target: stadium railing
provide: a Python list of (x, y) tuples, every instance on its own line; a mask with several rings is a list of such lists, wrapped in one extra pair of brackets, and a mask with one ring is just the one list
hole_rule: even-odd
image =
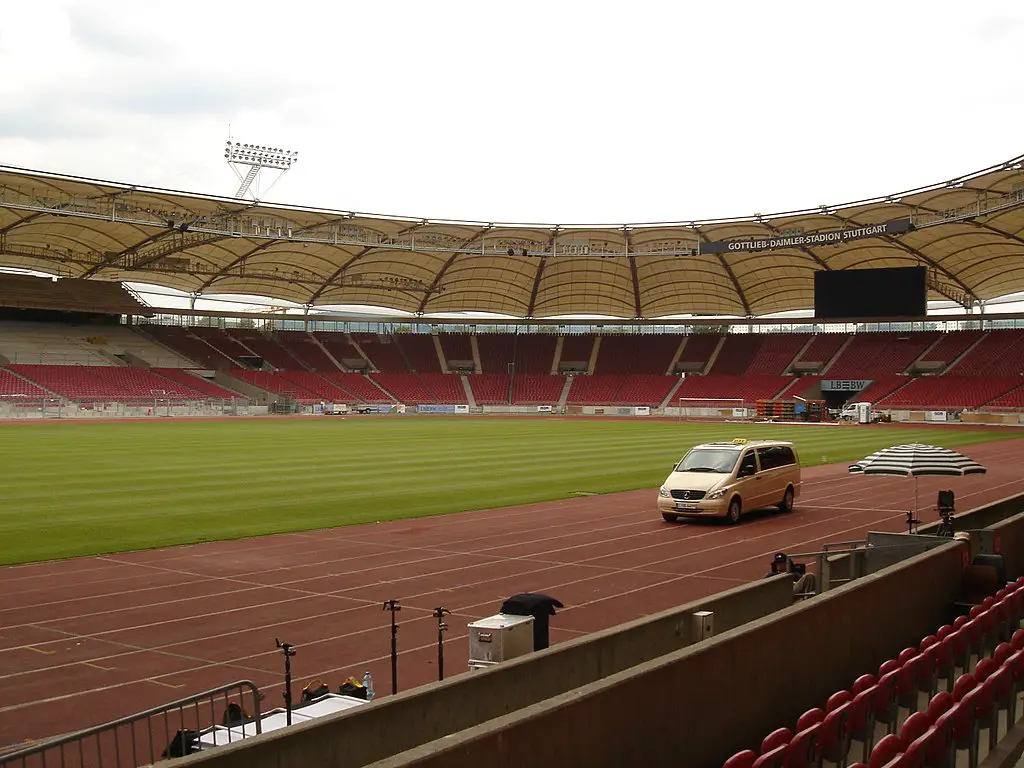
[[(164, 758), (181, 756), (184, 741), (212, 725), (233, 725), (239, 722), (238, 718), (254, 722), (256, 732), (260, 734), (260, 708), (262, 695), (253, 681), (241, 680), (215, 688), (97, 726), (40, 742), (0, 755), (0, 768), (45, 768), (52, 765), (61, 768), (135, 768), (156, 763)], [(238, 741), (245, 737), (240, 729), (226, 729), (230, 739), (236, 733)]]

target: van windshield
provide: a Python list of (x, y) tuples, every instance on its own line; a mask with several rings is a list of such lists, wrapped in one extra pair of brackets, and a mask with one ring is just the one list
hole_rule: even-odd
[(704, 472), (727, 473), (732, 471), (740, 453), (739, 449), (694, 449), (687, 454), (676, 468), (675, 472)]

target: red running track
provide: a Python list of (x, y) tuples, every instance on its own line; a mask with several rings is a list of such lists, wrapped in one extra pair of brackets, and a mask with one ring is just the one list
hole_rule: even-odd
[[(343, 678), (370, 670), (380, 695), (390, 690), (390, 615), (382, 611), (383, 600), (399, 598), (399, 682), (401, 691), (436, 679), (436, 605), (451, 609), (444, 658), (448, 675), (467, 671), (467, 623), (497, 612), (504, 598), (521, 591), (548, 592), (567, 606), (551, 619), (552, 644), (649, 614), (764, 576), (772, 552), (813, 551), (825, 543), (862, 538), (868, 530), (901, 530), (913, 499), (913, 480), (850, 476), (842, 464), (804, 470), (804, 491), (792, 514), (759, 514), (734, 527), (712, 524), (665, 524), (648, 490), (421, 519), (0, 568), (0, 746), (95, 725), (238, 679), (250, 678), (267, 693), (266, 708), (281, 705), (282, 659), (274, 644), (275, 636), (298, 647), (292, 666), (297, 690), (314, 678), (324, 679), (335, 691)], [(952, 487), (962, 511), (1024, 490), (1019, 467), (1024, 454), (1024, 439), (972, 446), (967, 453), (988, 466), (987, 476), (920, 479), (921, 509), (932, 507), (937, 489)]]

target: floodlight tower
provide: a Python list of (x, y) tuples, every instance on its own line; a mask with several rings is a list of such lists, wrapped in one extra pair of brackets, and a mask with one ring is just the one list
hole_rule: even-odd
[[(259, 193), (259, 178), (263, 169), (275, 169), (281, 172), (271, 184), (267, 191), (298, 161), (298, 152), (253, 144), (234, 142), (229, 138), (225, 144), (224, 157), (240, 181), (240, 185), (235, 195), (236, 198), (242, 198), (248, 193), (257, 201)], [(246, 169), (244, 173), (239, 171), (240, 166)], [(255, 181), (255, 194), (251, 191)]]

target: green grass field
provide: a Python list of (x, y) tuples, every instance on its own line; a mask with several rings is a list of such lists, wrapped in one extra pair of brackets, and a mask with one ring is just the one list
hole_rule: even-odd
[(665, 421), (519, 418), (468, 419), (455, 418), (348, 417), (301, 420), (20, 424), (0, 426), (0, 459), (4, 491), (0, 517), (0, 563), (6, 564), (438, 514), (562, 498), (581, 493), (602, 493), (658, 486), (678, 458), (694, 443), (718, 439), (769, 437), (795, 440), (805, 465), (856, 460), (887, 444), (921, 441), (952, 447), (1022, 436), (1020, 431), (953, 429), (834, 428), (760, 425), (684, 424)]

